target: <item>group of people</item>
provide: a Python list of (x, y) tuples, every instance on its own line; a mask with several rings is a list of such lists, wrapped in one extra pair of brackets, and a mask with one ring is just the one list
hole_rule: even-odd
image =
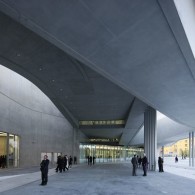
[(0, 158), (0, 168), (6, 168), (6, 155), (1, 155)]
[(91, 157), (93, 156), (87, 156), (87, 159), (88, 165), (92, 165), (93, 164), (94, 166), (95, 162), (96, 157), (95, 156)]
[(133, 170), (132, 175), (135, 176), (136, 176), (136, 169), (142, 165), (144, 174), (143, 175), (143, 176), (147, 176), (148, 162), (148, 160), (145, 153), (144, 154), (142, 159), (141, 156), (139, 157), (135, 155), (134, 156), (131, 160), (131, 162), (133, 166)]
[[(148, 162), (148, 160), (145, 153), (144, 152), (143, 158), (139, 157), (135, 155), (134, 156), (131, 160), (133, 167), (132, 175), (135, 176), (136, 176), (136, 169), (142, 165), (144, 174), (143, 175), (143, 176), (147, 176)], [(61, 171), (69, 170), (69, 168), (71, 168), (73, 160), (71, 156), (70, 155), (69, 159), (67, 155), (63, 156), (59, 155), (61, 156), (58, 156), (57, 163), (56, 172), (63, 172)], [(47, 185), (48, 179), (48, 172), (49, 162), (48, 157), (46, 154), (41, 162), (40, 166), (42, 181), (43, 182), (39, 185)], [(159, 172), (164, 172), (163, 167), (163, 158), (159, 157), (158, 160)], [(95, 164), (95, 157), (89, 156), (87, 157), (88, 163), (88, 165), (92, 165), (92, 163)], [(74, 163), (76, 163), (75, 161), (75, 157), (74, 159)]]
[[(63, 156), (59, 155), (61, 156), (58, 156), (57, 161), (57, 166), (55, 170), (57, 171), (55, 172), (61, 172), (67, 170), (72, 167), (73, 159), (70, 155), (69, 159), (67, 155)], [(47, 155), (44, 155), (44, 159), (41, 161), (40, 165), (41, 177), (42, 181), (40, 185), (47, 185), (48, 180), (48, 176), (49, 164), (50, 162)], [(75, 156), (74, 159), (74, 164), (77, 164), (77, 160)]]
[(72, 162), (73, 160), (71, 156), (68, 158), (68, 157), (66, 154), (64, 157), (60, 155), (59, 157), (58, 155), (57, 163), (56, 172), (60, 171), (58, 172), (62, 173), (62, 171), (65, 172), (65, 170), (70, 170), (68, 169), (72, 167)]
[[(133, 168), (132, 175), (135, 176), (136, 176), (136, 169), (142, 165), (143, 169), (143, 176), (147, 176), (148, 165), (149, 163), (145, 153), (144, 154), (142, 159), (141, 156), (139, 157), (135, 155), (134, 156), (131, 160), (131, 161)], [(159, 172), (164, 172), (163, 167), (163, 158), (159, 156), (158, 160)]]

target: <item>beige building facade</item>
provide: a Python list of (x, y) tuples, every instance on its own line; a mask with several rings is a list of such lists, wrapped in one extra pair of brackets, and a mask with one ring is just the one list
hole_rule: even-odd
[(184, 139), (177, 141), (177, 142), (165, 147), (164, 148), (164, 156), (180, 156), (182, 157), (189, 156), (189, 139), (187, 138), (188, 139)]

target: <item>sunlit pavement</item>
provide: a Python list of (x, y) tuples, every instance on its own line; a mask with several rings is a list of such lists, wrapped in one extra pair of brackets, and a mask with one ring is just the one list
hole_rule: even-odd
[(175, 163), (174, 157), (165, 157), (164, 160), (164, 171), (173, 174), (184, 177), (188, 178), (193, 179), (195, 180), (195, 167), (189, 166), (189, 158), (184, 159), (183, 160), (180, 156), (178, 161), (179, 162)]

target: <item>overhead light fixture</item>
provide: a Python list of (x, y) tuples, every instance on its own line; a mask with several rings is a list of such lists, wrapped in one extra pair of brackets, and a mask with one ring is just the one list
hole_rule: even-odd
[(98, 125), (125, 125), (125, 120), (92, 120), (88, 121), (79, 121), (79, 125), (83, 126), (87, 126), (91, 125), (89, 126)]

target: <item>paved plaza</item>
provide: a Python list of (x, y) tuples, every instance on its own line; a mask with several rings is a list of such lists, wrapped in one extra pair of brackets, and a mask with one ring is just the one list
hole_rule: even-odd
[(132, 168), (130, 162), (123, 163), (103, 164), (97, 164), (93, 166), (89, 166), (85, 164), (77, 165), (73, 166), (70, 170), (64, 173), (55, 173), (55, 169), (50, 169), (49, 174), (49, 181), (47, 186), (40, 186), (41, 181), (40, 178), (40, 173), (37, 169), (38, 167), (28, 169), (2, 170), (0, 172), (0, 195), (45, 195), (43, 194), (51, 195), (55, 194), (66, 195), (116, 195), (143, 194), (147, 195), (166, 194), (179, 194), (183, 195), (188, 194), (194, 194), (195, 188), (194, 181), (195, 183), (195, 169), (188, 166), (189, 161), (187, 159), (183, 160), (179, 159), (178, 163), (174, 163), (174, 158), (165, 158), (164, 173), (154, 172), (148, 172), (147, 177), (143, 177), (143, 172), (140, 167), (137, 171), (137, 176), (133, 177), (132, 174)]

